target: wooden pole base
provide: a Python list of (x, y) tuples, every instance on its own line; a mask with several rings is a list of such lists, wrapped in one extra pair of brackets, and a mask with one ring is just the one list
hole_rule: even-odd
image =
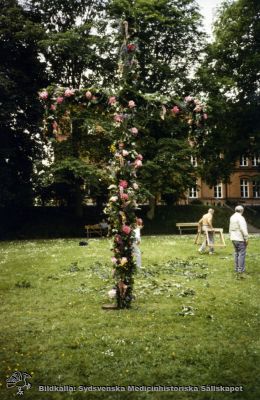
[(119, 310), (118, 306), (114, 304), (104, 304), (103, 306), (102, 304), (102, 309), (107, 310)]

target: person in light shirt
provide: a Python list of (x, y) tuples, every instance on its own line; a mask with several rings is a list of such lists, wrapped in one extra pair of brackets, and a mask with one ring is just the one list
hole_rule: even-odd
[[(208, 229), (213, 229), (213, 223), (212, 225), (214, 211), (211, 207), (206, 215), (204, 214), (198, 223), (198, 231), (201, 231), (205, 233)], [(214, 254), (214, 234), (211, 230), (208, 234), (209, 244), (208, 242), (209, 248), (209, 254)], [(203, 242), (198, 251), (200, 253), (204, 252), (207, 244), (206, 234)]]
[(143, 222), (141, 218), (136, 218), (136, 222), (134, 232), (135, 237), (133, 245), (133, 254), (136, 259), (136, 264), (138, 268), (141, 268), (142, 264), (141, 255), (141, 251), (139, 246), (141, 242), (141, 230), (143, 227)]
[(242, 215), (244, 211), (243, 207), (239, 205), (235, 209), (235, 213), (231, 216), (230, 221), (229, 229), (230, 239), (233, 243), (235, 251), (234, 257), (235, 271), (240, 274), (245, 272), (245, 266), (246, 250), (248, 243), (248, 233), (247, 224), (245, 219)]

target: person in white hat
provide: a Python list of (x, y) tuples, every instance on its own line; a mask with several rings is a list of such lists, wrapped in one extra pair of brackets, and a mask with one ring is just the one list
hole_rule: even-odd
[(235, 251), (234, 257), (235, 271), (240, 274), (245, 272), (245, 266), (246, 250), (248, 243), (248, 233), (247, 224), (245, 219), (242, 215), (244, 211), (243, 207), (239, 205), (235, 209), (235, 213), (231, 216), (230, 221), (229, 229), (230, 239), (233, 243)]

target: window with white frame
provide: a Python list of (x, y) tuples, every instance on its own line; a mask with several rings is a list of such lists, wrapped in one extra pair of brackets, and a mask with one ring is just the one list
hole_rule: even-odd
[(221, 198), (223, 197), (222, 190), (222, 183), (218, 183), (218, 184), (214, 186), (214, 197), (217, 198)]
[(198, 189), (195, 181), (194, 186), (191, 186), (189, 189), (189, 198), (198, 198)]
[(260, 181), (252, 181), (253, 195), (254, 198), (260, 198)]
[(258, 166), (260, 163), (260, 156), (257, 156), (255, 155), (253, 156), (251, 162), (252, 160), (252, 166)]
[(241, 197), (244, 198), (248, 198), (249, 196), (249, 183), (247, 179), (240, 179), (240, 189)]
[(192, 155), (191, 156), (191, 164), (195, 167), (197, 167), (197, 157)]
[(248, 166), (248, 158), (246, 156), (242, 155), (240, 158), (240, 166)]

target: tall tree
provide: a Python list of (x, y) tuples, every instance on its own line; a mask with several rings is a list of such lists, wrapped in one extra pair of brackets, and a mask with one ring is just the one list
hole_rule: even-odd
[[(129, 69), (128, 79), (123, 83), (126, 97), (138, 98), (139, 91), (152, 92), (158, 91), (171, 94), (180, 92), (185, 87), (188, 91), (190, 70), (198, 56), (197, 51), (200, 47), (203, 36), (199, 30), (200, 16), (195, 4), (192, 0), (178, 2), (171, 0), (153, 1), (127, 0), (120, 2), (113, 0), (108, 6), (109, 13), (115, 20), (108, 32), (109, 40), (103, 42), (113, 44), (108, 55), (102, 54), (103, 76), (99, 83), (117, 89), (122, 83), (120, 75), (123, 69)], [(192, 151), (187, 145), (188, 127), (178, 126), (175, 121), (168, 121), (167, 129), (162, 127), (162, 119), (147, 112), (140, 123), (140, 127), (146, 120), (145, 140), (150, 143), (153, 151), (148, 150), (143, 141), (136, 139), (147, 160), (142, 177), (144, 183), (151, 193), (151, 201), (162, 195), (168, 201), (175, 201), (190, 185), (192, 177), (192, 168), (190, 162), (190, 155)], [(107, 159), (107, 149), (112, 137), (101, 132), (102, 140), (93, 140), (90, 112), (83, 109), (77, 113), (73, 113), (73, 134), (66, 143), (59, 143), (55, 148), (54, 178), (58, 184), (51, 185), (65, 193), (64, 186), (74, 187), (73, 191), (77, 208), (84, 194), (79, 188), (85, 185), (88, 190), (92, 187), (90, 181), (86, 182), (83, 172), (83, 162), (86, 167), (86, 173), (89, 164), (94, 165), (97, 177), (101, 175), (101, 169)], [(41, 17), (47, 24), (50, 19), (50, 32), (45, 42), (47, 59), (51, 48), (58, 62), (58, 67), (64, 71), (53, 75), (58, 83), (69, 86), (72, 81), (71, 70), (66, 68), (66, 58), (71, 62), (69, 49), (64, 47), (65, 54), (64, 63), (62, 53), (58, 53), (60, 37), (63, 45), (75, 29), (76, 15), (74, 8), (65, 2), (57, 16), (54, 12), (60, 6), (57, 1), (55, 7), (44, 2), (40, 3), (43, 11), (46, 6), (46, 14)], [(122, 16), (127, 18), (128, 28), (124, 23), (122, 29), (128, 30), (127, 35), (131, 35), (131, 41), (122, 45), (113, 29), (118, 23)], [(86, 45), (87, 56), (96, 59), (97, 73), (99, 77), (98, 64), (100, 50), (93, 53), (93, 49), (88, 47), (88, 40), (93, 36), (90, 30), (82, 40)], [(111, 58), (113, 64), (116, 59), (120, 58), (118, 74), (110, 79), (110, 71), (105, 61)], [(84, 16), (92, 2), (83, 0), (76, 3), (81, 7), (78, 12), (83, 16), (80, 24), (84, 27)], [(73, 50), (82, 58), (82, 51), (73, 44)], [(156, 93), (151, 101), (160, 102), (160, 95)], [(100, 3), (94, 5), (99, 16)], [(86, 61), (83, 68), (93, 68)], [(100, 155), (94, 150), (98, 142)], [(80, 69), (78, 84), (84, 70)], [(136, 62), (136, 68), (132, 69), (131, 62)], [(40, 2), (30, 0), (36, 6)], [(53, 46), (48, 42), (53, 37)], [(119, 48), (119, 54), (115, 53), (115, 48)], [(48, 14), (50, 8), (52, 15), (52, 19)], [(94, 16), (94, 8), (90, 13)], [(54, 63), (50, 62), (54, 71)], [(60, 184), (64, 178), (64, 185)], [(95, 114), (95, 118), (101, 118)], [(75, 185), (72, 184), (75, 177)]]
[[(135, 85), (135, 90), (153, 94), (153, 100), (160, 99), (162, 93), (179, 96), (183, 96), (191, 91), (193, 86), (191, 74), (195, 64), (199, 62), (204, 36), (201, 30), (201, 16), (198, 11), (198, 5), (192, 0), (177, 1), (173, 0), (126, 0), (122, 1), (112, 0), (110, 7), (111, 16), (117, 17), (123, 15), (132, 24), (131, 41), (128, 45), (129, 50), (135, 53), (138, 63), (138, 73), (132, 76), (128, 83), (129, 87)], [(172, 203), (178, 200), (193, 182), (193, 171), (190, 161), (190, 157), (194, 150), (187, 143), (188, 129), (175, 120), (169, 119), (166, 123), (152, 113), (149, 117), (143, 139), (139, 142), (146, 161), (141, 173), (141, 178), (144, 184), (151, 194), (150, 201), (151, 209), (148, 215), (152, 218), (156, 199), (163, 199), (168, 202)]]
[(182, 94), (190, 90), (190, 80), (191, 72), (198, 61), (204, 38), (201, 28), (201, 16), (195, 0), (112, 0), (110, 6), (111, 17), (117, 18), (123, 16), (130, 22), (134, 24), (135, 33), (132, 37), (132, 44), (137, 46), (137, 57), (139, 64), (139, 72), (138, 87), (145, 92), (157, 92)]
[(201, 84), (201, 89), (207, 94), (209, 106), (212, 110), (209, 121), (210, 127), (207, 143), (202, 149), (202, 156), (205, 160), (202, 170), (202, 175), (210, 184), (214, 184), (219, 179), (227, 180), (236, 159), (243, 154), (252, 154), (260, 152), (260, 115), (259, 111), (260, 99), (259, 95), (260, 85), (259, 75), (260, 67), (260, 4), (258, 0), (238, 0), (234, 1), (225, 1), (219, 10), (214, 29), (214, 42), (208, 45), (206, 51), (207, 55), (198, 73)]
[(108, 53), (110, 49), (110, 43), (109, 36), (105, 36), (104, 32), (106, 28), (105, 13), (106, 0), (58, 0), (54, 1), (48, 0), (27, 0), (27, 7), (37, 14), (40, 21), (45, 28), (45, 38), (39, 43), (42, 53), (48, 64), (48, 69), (50, 80), (61, 85), (67, 86), (71, 86), (75, 88), (87, 84), (109, 80), (112, 71), (114, 67), (113, 58)]
[(150, 199), (150, 209), (147, 216), (153, 219), (156, 203), (162, 200), (169, 204), (175, 204), (180, 198), (185, 197), (185, 193), (189, 187), (194, 186), (194, 177), (195, 171), (191, 163), (191, 156), (194, 155), (194, 150), (189, 144), (188, 138), (189, 134), (189, 129), (187, 126), (187, 119), (185, 122), (174, 118), (168, 118), (164, 122), (158, 117), (156, 121), (154, 118), (147, 124), (148, 132), (144, 132), (144, 136), (140, 142), (140, 147), (146, 161), (141, 172), (141, 179), (144, 185), (151, 194)]
[(33, 22), (33, 17), (30, 13), (23, 10), (16, 0), (1, 0), (0, 33), (0, 51), (1, 55), (0, 68), (0, 146), (1, 150), (0, 164), (0, 206), (17, 205), (30, 205), (33, 201), (32, 181), (33, 177), (33, 160), (41, 156), (40, 138), (38, 126), (41, 116), (40, 106), (37, 100), (37, 90), (45, 84), (43, 67), (38, 58), (38, 51), (37, 42), (42, 36), (41, 26)]
[[(95, 83), (107, 85), (114, 73), (116, 57), (111, 49), (112, 45), (110, 35), (105, 35), (107, 23), (105, 19), (105, 12), (106, 0), (59, 0), (55, 1), (35, 0), (27, 0), (26, 8), (32, 11), (38, 18), (45, 30), (45, 37), (38, 42), (43, 57), (48, 65), (47, 71), (49, 80), (64, 87), (80, 88), (84, 86), (89, 87)], [(104, 188), (102, 155), (106, 158), (108, 144), (106, 138), (101, 139), (102, 133), (100, 131), (100, 140), (93, 140), (93, 132), (88, 111), (81, 110), (82, 112), (74, 113), (72, 121), (73, 136), (65, 143), (61, 143), (53, 146), (54, 164), (46, 171), (47, 177), (44, 181), (50, 183), (48, 187), (43, 187), (42, 195), (64, 200), (62, 202), (74, 208), (78, 215), (82, 214), (82, 200), (86, 194), (99, 199)], [(85, 123), (87, 117), (89, 124)]]

